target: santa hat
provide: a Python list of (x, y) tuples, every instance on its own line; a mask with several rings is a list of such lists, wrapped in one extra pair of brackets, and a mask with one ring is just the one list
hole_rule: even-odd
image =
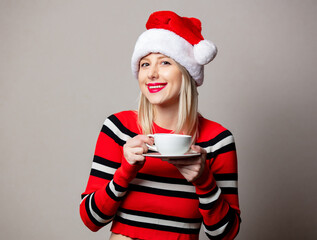
[(217, 48), (211, 41), (205, 40), (201, 34), (201, 23), (199, 19), (194, 18), (180, 17), (176, 13), (169, 11), (159, 11), (151, 14), (146, 24), (146, 28), (147, 30), (140, 35), (136, 43), (131, 62), (132, 71), (137, 79), (139, 68), (139, 63), (141, 58), (151, 53), (160, 53), (172, 58), (177, 62), (186, 68), (199, 87), (203, 83), (204, 73), (204, 65), (213, 60), (217, 53)]

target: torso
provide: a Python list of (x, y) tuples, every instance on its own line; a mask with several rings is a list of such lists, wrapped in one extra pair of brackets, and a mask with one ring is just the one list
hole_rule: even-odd
[[(112, 233), (109, 240), (138, 240), (141, 236), (148, 239), (198, 239), (199, 231), (202, 220), (201, 214), (199, 211), (199, 203), (194, 185), (186, 181), (176, 168), (167, 162), (156, 158), (152, 158), (148, 158), (138, 175), (130, 184), (129, 189), (117, 212), (117, 219), (114, 219), (112, 226), (113, 231), (121, 234)], [(118, 138), (129, 134), (133, 137), (131, 133), (140, 134), (140, 128), (135, 124), (137, 121), (137, 113), (130, 111), (118, 113), (111, 119), (112, 123), (113, 132), (118, 133)], [(204, 131), (201, 130), (198, 142), (208, 142), (214, 137), (223, 131), (219, 124), (200, 118), (200, 125)], [(165, 133), (169, 133), (170, 130), (161, 128), (154, 123), (154, 132)], [(124, 222), (136, 222), (144, 229), (141, 233), (139, 228)], [(161, 219), (169, 221), (155, 221), (157, 216)], [(120, 234), (128, 235), (136, 238), (128, 237)], [(173, 231), (166, 230), (172, 227)], [(184, 218), (184, 222), (178, 220)], [(148, 227), (149, 223), (152, 226)]]

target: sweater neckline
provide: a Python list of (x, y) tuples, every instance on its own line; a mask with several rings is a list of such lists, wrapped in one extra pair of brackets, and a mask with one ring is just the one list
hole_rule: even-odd
[(153, 123), (153, 133), (173, 133), (176, 131), (168, 129), (164, 128), (161, 127), (154, 122)]

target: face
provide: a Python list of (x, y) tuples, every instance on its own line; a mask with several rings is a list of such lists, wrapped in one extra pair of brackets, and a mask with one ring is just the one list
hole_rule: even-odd
[(144, 96), (148, 99), (151, 104), (162, 107), (168, 107), (174, 106), (179, 104), (179, 95), (182, 83), (182, 73), (177, 64), (174, 60), (162, 54), (156, 53), (151, 53), (141, 59), (139, 68), (139, 72), (138, 77), (140, 89)]

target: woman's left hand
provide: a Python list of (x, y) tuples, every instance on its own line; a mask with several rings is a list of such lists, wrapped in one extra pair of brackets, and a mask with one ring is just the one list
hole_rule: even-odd
[(175, 166), (188, 182), (193, 182), (199, 178), (203, 172), (205, 166), (205, 162), (207, 153), (206, 150), (197, 145), (193, 145), (192, 144), (191, 149), (196, 152), (201, 153), (201, 155), (196, 157), (184, 159), (185, 160), (179, 159), (177, 160), (167, 159), (167, 161)]

